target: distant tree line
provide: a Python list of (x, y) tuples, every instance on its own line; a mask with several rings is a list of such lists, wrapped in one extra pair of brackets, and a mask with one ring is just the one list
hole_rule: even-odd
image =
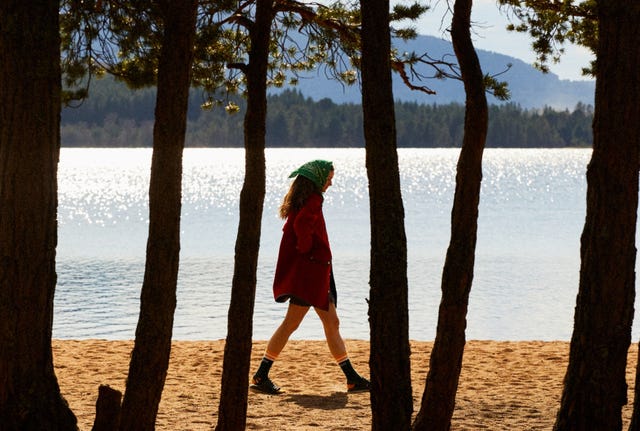
[[(101, 80), (89, 97), (78, 107), (64, 109), (62, 117), (62, 147), (151, 147), (155, 94), (154, 89), (131, 91), (109, 80)], [(362, 107), (358, 104), (337, 104), (327, 98), (317, 101), (306, 97), (296, 90), (286, 90), (268, 97), (267, 143), (268, 147), (364, 147), (362, 124)], [(558, 111), (548, 107), (541, 109), (525, 109), (513, 103), (490, 106), (487, 147), (500, 147), (537, 148), (590, 147), (592, 143), (592, 129), (593, 109), (591, 105), (579, 104), (572, 110)], [(397, 143), (399, 147), (459, 147), (462, 141), (464, 118), (464, 106), (456, 103), (442, 105), (411, 102), (396, 102)], [(208, 110), (201, 108), (202, 98), (198, 90), (191, 90), (186, 146), (191, 147), (243, 147), (242, 114), (228, 114), (221, 105)], [(234, 100), (242, 113), (245, 106), (243, 99)]]

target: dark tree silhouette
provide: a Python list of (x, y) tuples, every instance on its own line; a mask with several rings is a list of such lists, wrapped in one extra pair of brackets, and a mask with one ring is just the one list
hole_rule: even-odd
[(456, 187), (451, 218), (451, 238), (443, 270), (441, 299), (436, 337), (430, 359), (430, 365), (421, 407), (413, 426), (413, 430), (450, 430), (465, 344), (465, 333), (468, 302), (473, 278), (477, 232), (477, 224), (482, 174), (482, 159), (488, 128), (488, 109), (482, 70), (471, 39), (471, 18), (472, 0), (455, 0), (451, 32), (454, 49), (458, 60), (466, 94), (464, 133), (462, 147), (457, 167)]
[(370, 363), (372, 388), (371, 392), (372, 430), (406, 430), (410, 428), (413, 405), (410, 372), (410, 348), (408, 336), (408, 297), (406, 236), (404, 226), (404, 212), (401, 194), (396, 139), (394, 105), (391, 82), (389, 17), (389, 0), (361, 0), (362, 20), (362, 70), (363, 120), (366, 150), (366, 163), (369, 185), (371, 232), (371, 258), (369, 316), (371, 335)]
[(163, 27), (163, 40), (158, 65), (158, 86), (155, 116), (153, 151), (149, 195), (149, 234), (147, 244), (146, 264), (141, 296), (140, 314), (136, 331), (136, 335), (122, 407), (120, 430), (153, 430), (169, 363), (179, 262), (182, 171), (182, 156), (185, 138), (187, 109), (194, 38), (197, 0), (177, 2), (165, 0), (158, 3), (161, 12)]
[[(587, 208), (585, 224), (581, 239), (581, 269), (568, 368), (566, 373), (560, 409), (554, 426), (554, 430), (619, 430), (622, 426), (621, 410), (627, 399), (627, 387), (625, 373), (628, 350), (630, 346), (635, 294), (636, 226), (638, 199), (638, 176), (640, 141), (640, 106), (637, 102), (640, 97), (640, 33), (636, 30), (640, 17), (640, 3), (620, 0), (601, 0), (596, 2), (598, 33), (595, 70), (596, 80), (595, 108), (593, 125), (594, 141), (592, 157), (587, 170)], [(637, 413), (633, 422), (637, 425)]]
[(51, 345), (54, 295), (56, 283), (55, 261), (57, 241), (57, 172), (60, 143), (59, 133), (61, 98), (60, 42), (58, 12), (59, 2), (55, 0), (4, 0), (0, 5), (0, 429), (9, 431), (40, 430), (77, 430), (76, 419), (61, 395), (54, 371)]
[(257, 268), (266, 180), (265, 147), (267, 104), (267, 72), (269, 57), (270, 29), (274, 14), (272, 2), (268, 0), (256, 0), (255, 20), (251, 23), (247, 23), (251, 41), (248, 64), (241, 66), (245, 74), (247, 82), (247, 108), (244, 120), (245, 164), (245, 177), (240, 197), (238, 230), (235, 247), (235, 259), (231, 298), (223, 363), (220, 400), (216, 430), (241, 430), (245, 428), (248, 391), (248, 381), (252, 344), (253, 314), (255, 299)]

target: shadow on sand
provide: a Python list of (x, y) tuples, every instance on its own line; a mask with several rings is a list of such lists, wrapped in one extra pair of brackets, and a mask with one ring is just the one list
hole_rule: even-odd
[(348, 398), (347, 393), (343, 392), (335, 392), (330, 395), (325, 396), (321, 395), (315, 395), (297, 394), (289, 395), (287, 401), (290, 401), (302, 407), (312, 409), (331, 410), (344, 408), (347, 404)]

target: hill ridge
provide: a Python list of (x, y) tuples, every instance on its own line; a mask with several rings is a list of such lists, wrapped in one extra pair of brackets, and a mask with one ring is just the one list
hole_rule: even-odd
[[(548, 107), (561, 110), (574, 108), (579, 103), (590, 105), (594, 103), (595, 82), (591, 80), (578, 81), (561, 79), (554, 73), (543, 73), (522, 60), (492, 51), (476, 49), (484, 73), (496, 74), (504, 71), (509, 63), (512, 67), (498, 78), (507, 82), (511, 93), (511, 98), (508, 102), (517, 104), (525, 108), (541, 108)], [(405, 101), (430, 104), (464, 103), (465, 98), (462, 83), (454, 80), (429, 80), (424, 84), (436, 91), (437, 95), (428, 95), (422, 92), (409, 90), (398, 75), (394, 73), (394, 98), (398, 101)], [(361, 100), (360, 91), (357, 86), (343, 87), (337, 82), (329, 80), (320, 72), (302, 77), (296, 87), (302, 94), (315, 100), (328, 98), (337, 103), (354, 103), (359, 104)], [(419, 54), (427, 51), (432, 58), (441, 58), (446, 55), (453, 55), (452, 42), (433, 36), (421, 35), (414, 40), (398, 44), (396, 48), (409, 52), (413, 51)], [(491, 95), (487, 95), (489, 104), (499, 104), (503, 103)], [(283, 90), (270, 90), (271, 95)]]

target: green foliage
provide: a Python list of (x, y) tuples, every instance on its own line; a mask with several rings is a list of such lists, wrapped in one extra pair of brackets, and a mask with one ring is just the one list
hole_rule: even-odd
[[(70, 91), (70, 96), (79, 87), (88, 88), (92, 77), (107, 73), (124, 82), (132, 88), (142, 88), (152, 86), (156, 83), (157, 66), (164, 27), (161, 10), (166, 2), (142, 1), (131, 2), (116, 0), (61, 0), (60, 19), (63, 57), (62, 63), (66, 86)], [(192, 70), (193, 84), (212, 92), (224, 85), (227, 63), (235, 60), (234, 44), (242, 40), (239, 33), (223, 27), (220, 21), (228, 16), (236, 2), (226, 1), (203, 2), (199, 8), (197, 37), (194, 49), (196, 59)]]
[[(390, 15), (390, 22), (406, 21), (404, 20), (414, 21), (418, 19), (431, 8), (418, 2), (407, 5), (401, 4), (395, 4)], [(392, 27), (392, 33), (395, 37), (406, 41), (407, 40), (415, 39), (417, 36), (417, 32), (414, 27), (410, 27), (398, 29)]]
[[(154, 86), (163, 28), (161, 8), (166, 2), (106, 0), (61, 0), (61, 25), (66, 102), (87, 97), (92, 77), (108, 73), (135, 89)], [(360, 5), (358, 0), (340, 0), (326, 3), (291, 0), (277, 0), (273, 2), (274, 14), (271, 31), (270, 58), (268, 72), (268, 85), (278, 88), (297, 84), (300, 73), (316, 70), (348, 86), (358, 84), (360, 60)], [(236, 112), (231, 96), (245, 93), (245, 73), (247, 69), (256, 1), (202, 0), (198, 8), (197, 31), (191, 77), (193, 87), (202, 89), (206, 95), (202, 102), (203, 107), (227, 106), (227, 110)], [(426, 53), (399, 53), (394, 50), (392, 58), (393, 68), (410, 88), (431, 93), (426, 82), (430, 79), (460, 79), (454, 59), (433, 59)], [(418, 1), (409, 0), (394, 6), (391, 16), (393, 40), (407, 40), (417, 37), (416, 29), (410, 25), (430, 8)], [(492, 77), (486, 77), (487, 90), (503, 100), (509, 97), (506, 85)]]
[(507, 82), (503, 81), (499, 81), (495, 76), (485, 75), (484, 78), (484, 85), (488, 92), (494, 95), (498, 100), (505, 101), (510, 99), (510, 93)]
[[(91, 97), (78, 108), (67, 108), (62, 113), (62, 144), (67, 147), (74, 146), (101, 147), (131, 146), (148, 147), (152, 142), (152, 136), (155, 95), (152, 89), (132, 91), (110, 79), (97, 81)], [(314, 101), (293, 90), (287, 90), (277, 95), (271, 95), (268, 100), (267, 145), (273, 147), (364, 147), (361, 104), (336, 104), (329, 99)], [(488, 139), (488, 147), (587, 147), (592, 143), (591, 126), (593, 112), (590, 106), (579, 104), (574, 111), (555, 111), (549, 108), (541, 110), (525, 110), (514, 104), (491, 106)], [(464, 108), (461, 104), (433, 105), (404, 102), (396, 104), (397, 143), (401, 147), (457, 147), (461, 146), (464, 120)], [(202, 99), (208, 97), (200, 90), (193, 89), (190, 96), (187, 138), (187, 147), (243, 147), (243, 116), (231, 114), (216, 104), (209, 110), (201, 110)], [(245, 108), (245, 100), (238, 96), (228, 103), (241, 114)]]
[[(529, 34), (533, 39), (532, 46), (537, 56), (536, 67), (546, 72), (550, 62), (557, 63), (564, 52), (564, 46), (568, 43), (584, 46), (595, 53), (597, 38), (596, 0), (499, 0), (499, 4), (513, 14), (518, 22), (510, 24), (507, 28), (510, 30)], [(583, 75), (593, 75), (593, 64), (582, 69)]]
[[(140, 0), (135, 2), (115, 0), (62, 0), (60, 13), (65, 87), (69, 90), (67, 99), (86, 96), (91, 76), (109, 73), (133, 88), (144, 88), (155, 84), (160, 46), (164, 25), (159, 8), (166, 3)], [(296, 83), (298, 71), (308, 71), (322, 63), (333, 76), (349, 85), (354, 83), (354, 66), (349, 60), (349, 55), (356, 53), (359, 15), (353, 7), (339, 2), (327, 6), (288, 0), (279, 0), (274, 3), (275, 16), (273, 20), (268, 78), (270, 85), (277, 87)], [(191, 86), (201, 88), (209, 95), (204, 105), (226, 104), (230, 95), (243, 93), (245, 81), (244, 73), (248, 65), (248, 53), (251, 48), (250, 32), (253, 26), (255, 1), (238, 2), (229, 0), (217, 1), (202, 0), (199, 6)]]

